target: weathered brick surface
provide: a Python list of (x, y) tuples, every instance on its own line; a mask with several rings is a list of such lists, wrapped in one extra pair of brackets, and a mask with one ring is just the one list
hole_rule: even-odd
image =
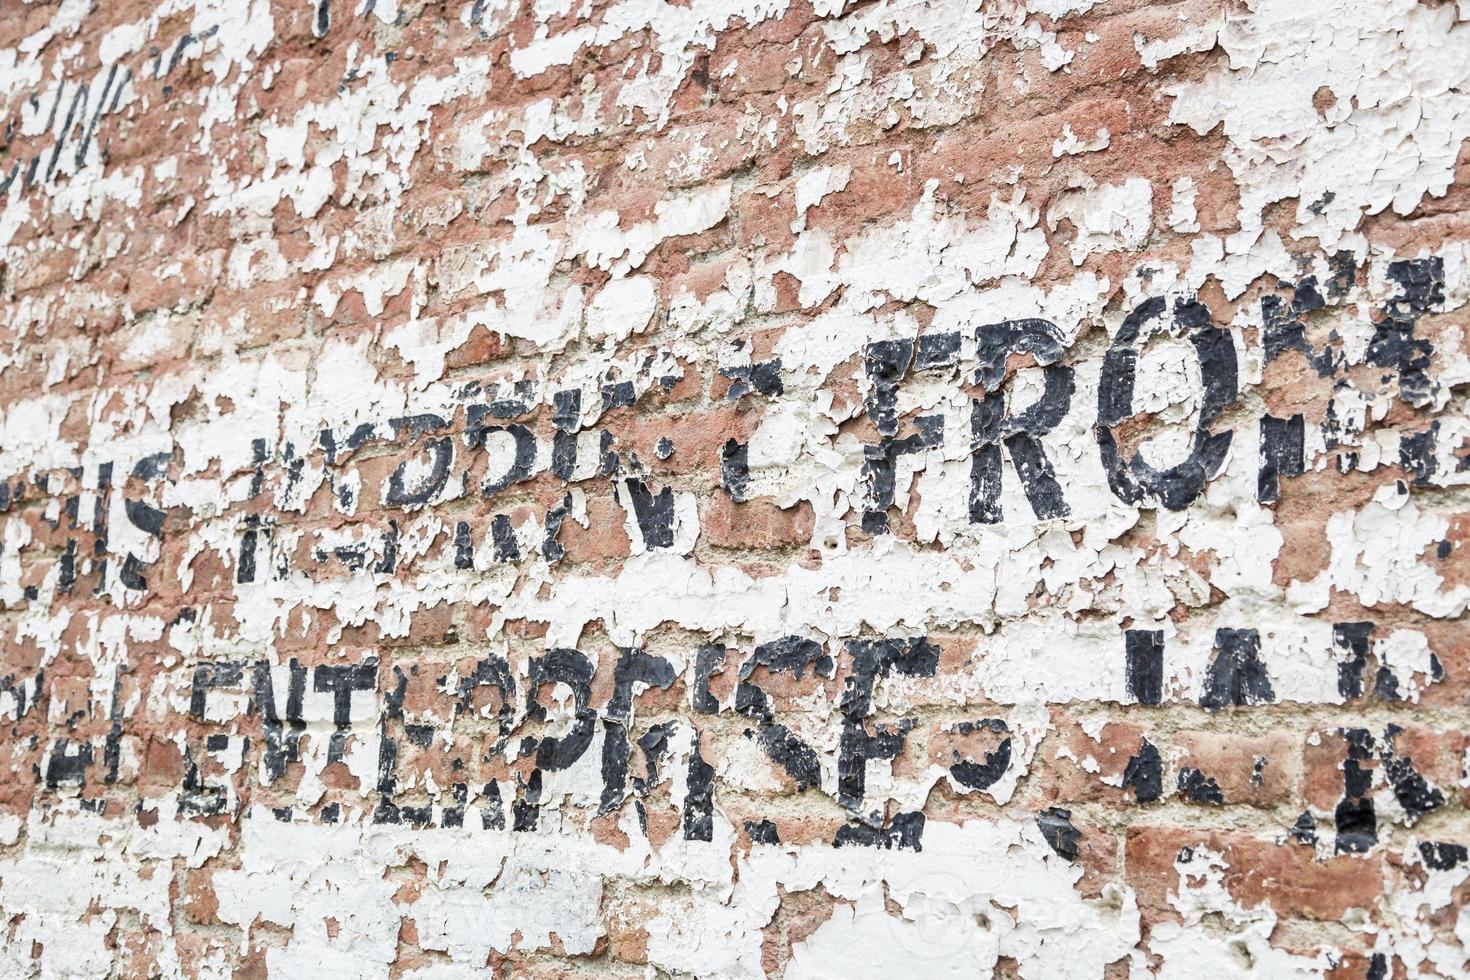
[(1470, 7), (1412, 0), (931, 0), (589, 0), (57, 1), (0, 6), (0, 977), (393, 977), (1457, 977), (1470, 976), (1469, 723), (1470, 357)]

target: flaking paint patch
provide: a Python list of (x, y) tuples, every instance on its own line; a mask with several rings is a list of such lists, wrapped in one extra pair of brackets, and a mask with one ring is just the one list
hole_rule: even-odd
[(909, 3), (418, 3), (171, 0), (147, 12), (69, 2), (0, 16), (0, 94), (8, 118), (0, 175), (0, 714), (7, 787), (0, 796), (0, 964), (13, 976), (458, 976), (468, 973), (714, 976), (1461, 976), (1468, 968), (1465, 679), (1467, 421), (1464, 5), (1265, 0), (1228, 9), (1091, 2)]

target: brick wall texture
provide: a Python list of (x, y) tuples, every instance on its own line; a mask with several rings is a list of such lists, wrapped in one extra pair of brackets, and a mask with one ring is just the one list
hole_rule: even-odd
[(1470, 340), (1470, 2), (1428, 0), (8, 0), (0, 20), (0, 977), (375, 978), (1327, 978), (1470, 977)]

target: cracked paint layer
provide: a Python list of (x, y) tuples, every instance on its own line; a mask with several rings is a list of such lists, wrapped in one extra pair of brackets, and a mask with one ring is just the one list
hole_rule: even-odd
[(558, 977), (1459, 977), (1470, 975), (1470, 631), (1470, 312), (1470, 6), (1455, 2), (1018, 0), (976, 2), (424, 0), (62, 0), (0, 9), (0, 772), (0, 973), (8, 977)]

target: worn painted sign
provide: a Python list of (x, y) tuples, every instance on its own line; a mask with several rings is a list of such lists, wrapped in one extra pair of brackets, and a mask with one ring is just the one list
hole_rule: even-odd
[(0, 976), (15, 977), (555, 977), (1448, 978), (1470, 976), (1470, 626), (1470, 4), (1403, 0), (876, 0), (294, 0), (58, 1), (0, 8)]

